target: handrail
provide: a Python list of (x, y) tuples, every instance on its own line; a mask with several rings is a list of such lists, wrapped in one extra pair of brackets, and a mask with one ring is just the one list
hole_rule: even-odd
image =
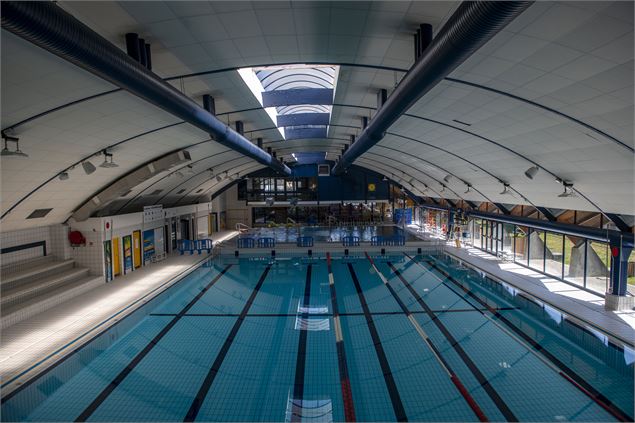
[(238, 222), (235, 226), (236, 230), (240, 233), (244, 232), (242, 231), (247, 231), (253, 229), (253, 228), (243, 223)]

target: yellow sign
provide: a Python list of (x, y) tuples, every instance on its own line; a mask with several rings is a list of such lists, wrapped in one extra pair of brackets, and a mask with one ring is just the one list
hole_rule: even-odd
[(370, 192), (374, 192), (376, 188), (375, 184), (371, 183), (369, 184), (368, 185), (368, 191)]

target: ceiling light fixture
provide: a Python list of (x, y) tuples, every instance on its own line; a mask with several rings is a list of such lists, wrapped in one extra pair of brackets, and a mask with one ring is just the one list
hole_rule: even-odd
[(61, 181), (67, 180), (69, 179), (69, 175), (68, 172), (64, 171), (65, 172), (61, 172), (58, 176)]
[[(11, 156), (28, 157), (28, 155), (20, 150), (19, 145), (19, 138), (10, 136), (3, 132), (2, 133), (2, 137), (4, 141), (4, 146), (0, 154), (3, 156)], [(16, 150), (12, 151), (8, 149), (8, 142), (14, 142), (16, 145)]]
[(440, 191), (440, 193), (446, 192), (445, 191), (446, 186), (444, 184), (440, 184), (442, 185), (442, 189)]
[(447, 175), (442, 179), (447, 183), (449, 183), (449, 182), (452, 176), (449, 174)]
[(109, 153), (105, 150), (103, 151), (104, 157), (104, 162), (99, 165), (100, 167), (105, 168), (114, 168), (118, 167), (118, 164), (114, 163), (113, 160), (113, 154)]
[(387, 182), (388, 180), (389, 179), (385, 176), (383, 176), (382, 180), (383, 182)]
[(503, 195), (511, 195), (513, 196), (512, 192), (508, 189), (511, 186), (507, 183), (503, 182), (504, 190), (498, 194)]
[(186, 173), (189, 174), (193, 174), (195, 173), (193, 169), (193, 166), (191, 165), (186, 165), (187, 169)]
[(524, 173), (527, 178), (531, 180), (533, 180), (540, 168), (537, 166), (533, 166), (529, 168), (524, 172)]
[(222, 182), (223, 178), (222, 179), (221, 175), (217, 175), (216, 177), (216, 181), (219, 183)]
[(573, 197), (577, 197), (577, 195), (573, 189), (573, 183), (569, 183), (564, 181), (562, 183), (564, 187), (564, 189), (563, 193), (559, 194), (558, 197), (562, 198)]
[(464, 194), (466, 194), (470, 192), (470, 188), (473, 186), (471, 184), (467, 183), (466, 186), (466, 191), (465, 189)]
[(82, 167), (86, 175), (89, 175), (95, 172), (96, 171), (96, 167), (89, 161), (85, 161), (81, 163), (82, 165)]

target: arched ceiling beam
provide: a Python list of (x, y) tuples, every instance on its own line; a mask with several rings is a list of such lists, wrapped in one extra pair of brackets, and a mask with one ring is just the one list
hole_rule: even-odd
[[(249, 169), (260, 164), (251, 160), (249, 161), (242, 161), (235, 166), (231, 167), (226, 170), (228, 173), (228, 179), (224, 179), (219, 182), (212, 178), (206, 179), (196, 185), (186, 193), (179, 198), (175, 201), (170, 204), (169, 207), (174, 207), (181, 203), (185, 198), (189, 197), (192, 193), (196, 194), (196, 190), (209, 183), (215, 185), (223, 183), (223, 181), (230, 180), (229, 177), (236, 173), (241, 174), (245, 169)], [(196, 197), (199, 198), (207, 192), (204, 190)], [(229, 169), (231, 169), (231, 174), (229, 174)]]
[[(166, 179), (171, 177), (182, 170), (189, 165), (193, 166), (207, 160), (221, 156), (228, 153), (236, 153), (234, 150), (228, 149), (223, 151), (212, 154), (204, 157), (180, 167), (174, 169), (151, 184), (142, 190), (138, 192), (135, 196), (131, 198), (117, 210), (114, 214), (118, 214), (129, 206), (132, 206), (139, 198), (143, 198), (145, 193), (158, 184)], [(186, 180), (181, 182), (181, 184), (187, 183), (190, 178)], [(230, 162), (236, 159), (233, 159), (226, 162)], [(242, 154), (239, 158), (243, 158)], [(206, 170), (208, 169), (206, 165)]]
[(446, 77), (445, 80), (453, 83), (467, 85), (479, 89), (484, 90), (519, 101), (540, 109), (557, 115), (586, 128), (602, 136), (632, 153), (634, 153), (635, 149), (622, 141), (600, 129), (586, 123), (581, 120), (552, 108), (525, 98), (506, 92), (479, 84), (454, 78)]
[[(207, 188), (194, 199), (194, 203), (198, 203), (202, 196), (209, 195), (209, 192), (215, 189), (218, 185), (222, 184), (227, 180), (214, 184), (213, 181), (211, 186)], [(261, 164), (256, 163), (238, 171), (246, 175), (256, 170), (264, 168)], [(239, 179), (230, 182), (230, 183), (234, 182), (238, 182)], [(175, 205), (179, 203), (174, 203)], [(204, 184), (198, 185), (200, 186)], [(218, 190), (214, 191), (215, 192)], [(179, 200), (180, 201), (183, 199)]]

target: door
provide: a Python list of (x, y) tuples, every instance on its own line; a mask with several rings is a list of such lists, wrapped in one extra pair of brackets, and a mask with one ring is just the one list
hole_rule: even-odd
[(134, 267), (135, 269), (140, 267), (141, 265), (141, 231), (134, 231), (133, 234), (133, 257)]
[(188, 240), (190, 239), (189, 232), (189, 220), (183, 219), (180, 220), (181, 238), (183, 240)]
[(120, 261), (120, 239), (118, 238), (113, 238), (112, 240), (113, 262), (113, 276), (117, 276), (121, 274)]

